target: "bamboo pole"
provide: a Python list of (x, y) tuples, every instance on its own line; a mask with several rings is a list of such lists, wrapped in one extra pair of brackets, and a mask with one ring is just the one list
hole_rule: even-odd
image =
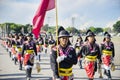
[[(58, 19), (57, 6), (57, 0), (55, 0), (55, 6), (56, 18), (56, 35), (57, 47), (58, 45)], [(57, 56), (59, 56), (58, 53), (58, 46), (57, 49)]]
[[(58, 49), (58, 18), (57, 5), (57, 0), (55, 0), (55, 6), (56, 18), (56, 41), (57, 53), (57, 58), (59, 56)], [(58, 75), (59, 73), (59, 62), (58, 64)]]

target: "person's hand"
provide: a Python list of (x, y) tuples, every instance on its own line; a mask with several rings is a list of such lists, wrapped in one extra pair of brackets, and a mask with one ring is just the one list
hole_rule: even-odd
[(21, 61), (25, 60), (23, 59), (25, 58), (21, 57)]
[(38, 60), (39, 59), (37, 55), (35, 56), (35, 60)]
[(114, 61), (114, 59), (115, 58), (111, 57), (111, 61)]
[(59, 78), (55, 79), (58, 80), (62, 80)]
[(58, 56), (57, 59), (58, 64), (59, 63), (65, 59), (63, 58), (67, 58), (66, 57), (65, 55), (61, 55), (63, 56)]

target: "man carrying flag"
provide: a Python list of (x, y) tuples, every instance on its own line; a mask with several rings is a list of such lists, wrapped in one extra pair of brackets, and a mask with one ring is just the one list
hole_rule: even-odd
[[(33, 27), (32, 32), (34, 35), (36, 39), (37, 39), (40, 33), (41, 28), (43, 25), (46, 12), (47, 11), (51, 10), (51, 9), (55, 8), (55, 0), (41, 0), (41, 4), (40, 4), (36, 13), (33, 19)], [(31, 71), (32, 68), (30, 68), (30, 73), (27, 74), (27, 78), (28, 76), (27, 80), (30, 80), (31, 74), (32, 69)], [(37, 55), (37, 54), (36, 53), (36, 55)]]
[(33, 19), (33, 28), (32, 32), (35, 36), (37, 39), (40, 32), (41, 28), (43, 25), (46, 12), (47, 11), (51, 10), (51, 9), (55, 8), (55, 0), (41, 0), (41, 2), (40, 6), (39, 6), (37, 11)]
[[(69, 38), (72, 37), (68, 32), (69, 31), (67, 31), (62, 27), (61, 26), (58, 30), (58, 45), (56, 45), (52, 48), (50, 56), (50, 62), (51, 68), (53, 72), (53, 80), (73, 80), (73, 74), (74, 76), (72, 69), (73, 65), (77, 64), (77, 59), (75, 50), (72, 46), (71, 48), (71, 44)], [(58, 47), (58, 51), (57, 53), (57, 49)]]

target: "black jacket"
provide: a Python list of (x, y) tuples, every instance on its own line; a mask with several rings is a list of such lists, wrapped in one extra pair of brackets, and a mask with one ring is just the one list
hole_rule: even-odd
[(104, 50), (112, 51), (112, 57), (116, 56), (115, 55), (114, 45), (113, 42), (108, 42), (110, 43), (104, 42), (101, 44), (101, 53), (103, 49)]
[(24, 55), (24, 51), (27, 50), (34, 50), (35, 54), (36, 55), (37, 55), (37, 51), (35, 42), (32, 40), (30, 40), (30, 41), (23, 44), (22, 51), (22, 58)]
[(87, 42), (85, 43), (84, 44), (81, 48), (77, 56), (79, 57), (80, 56), (97, 56), (97, 58), (101, 63), (101, 54), (100, 50), (99, 45), (95, 43), (90, 46), (91, 45)]
[[(67, 56), (64, 60), (59, 63), (59, 67), (61, 68), (68, 69), (66, 68), (70, 68), (75, 64), (77, 64), (77, 59), (75, 49), (69, 46), (65, 48), (63, 48), (60, 46), (59, 45), (58, 51), (59, 53), (59, 49), (62, 48), (63, 52), (66, 51), (67, 48), (69, 47), (70, 48), (68, 52), (69, 52)], [(50, 56), (50, 61), (51, 67), (53, 71), (53, 74), (55, 78), (59, 78), (58, 71), (58, 63), (56, 62), (57, 56), (57, 50), (53, 48), (52, 50), (52, 54)]]

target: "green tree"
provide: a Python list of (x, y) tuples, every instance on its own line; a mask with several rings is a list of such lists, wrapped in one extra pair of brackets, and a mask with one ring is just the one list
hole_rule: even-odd
[(106, 32), (111, 32), (111, 28), (109, 27), (105, 28), (102, 30), (105, 32), (108, 31)]
[(56, 27), (54, 26), (50, 26), (48, 30), (48, 32), (55, 33), (56, 29)]
[(115, 32), (120, 33), (120, 21), (117, 21), (113, 26)]
[(10, 23), (9, 26), (10, 24), (10, 29), (14, 31), (16, 33), (20, 33), (21, 31), (22, 25), (20, 24)]
[(66, 30), (74, 34), (77, 33), (79, 33), (79, 29), (78, 31), (75, 27), (69, 27), (67, 28), (66, 29)]
[(96, 32), (96, 28), (92, 26), (88, 28), (90, 29), (90, 30), (95, 33)]
[(8, 32), (6, 33), (15, 33), (13, 32), (18, 33), (22, 32), (22, 27), (24, 31), (24, 33), (26, 33), (31, 32), (32, 28), (32, 25), (31, 24), (21, 25), (23, 24), (10, 23), (2, 23), (0, 26), (3, 32), (5, 32), (6, 24), (8, 27)]
[(24, 29), (24, 33), (31, 33), (32, 31), (32, 27), (34, 27), (30, 24), (27, 24), (22, 26)]
[(95, 33), (97, 34), (104, 31), (103, 30), (103, 29), (98, 27), (98, 28), (95, 29)]
[(47, 31), (48, 31), (49, 27), (48, 28), (48, 24), (45, 24), (42, 28), (42, 30)]
[(103, 29), (99, 27), (95, 28), (96, 27), (91, 26), (89, 29), (93, 32), (97, 34), (104, 31), (103, 30)]

